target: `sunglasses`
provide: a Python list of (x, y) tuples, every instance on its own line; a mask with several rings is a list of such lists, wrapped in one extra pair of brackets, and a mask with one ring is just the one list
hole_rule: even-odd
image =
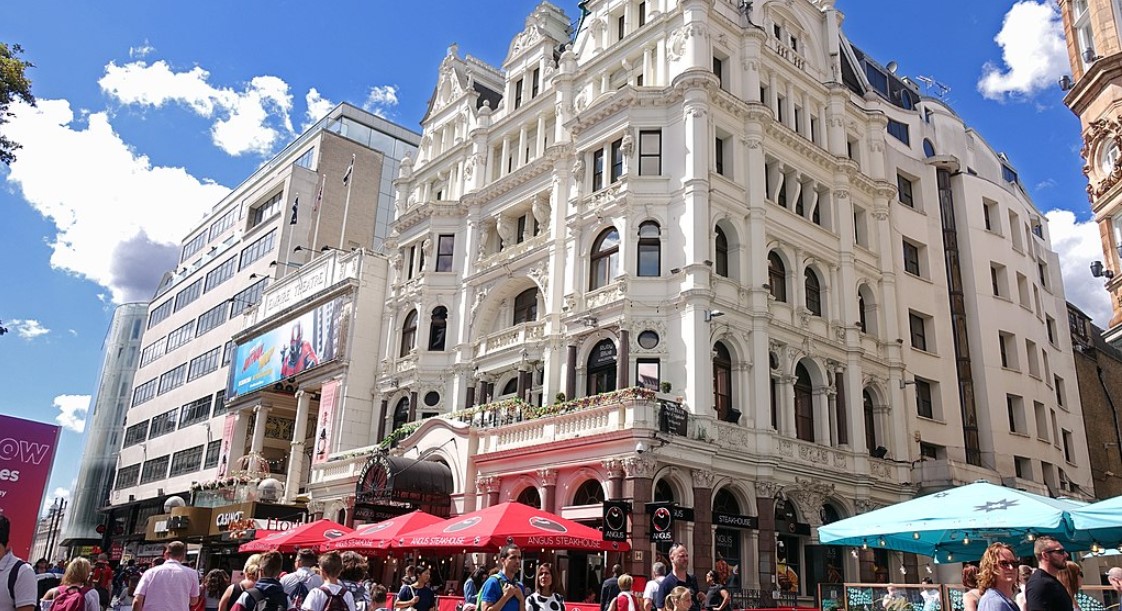
[(1058, 554), (1067, 555), (1067, 551), (1062, 548), (1056, 548), (1058, 549), (1044, 550), (1043, 553), (1048, 554)]
[(1006, 561), (999, 561), (998, 564), (1001, 568), (1010, 569), (1014, 569), (1018, 566), (1016, 562)]

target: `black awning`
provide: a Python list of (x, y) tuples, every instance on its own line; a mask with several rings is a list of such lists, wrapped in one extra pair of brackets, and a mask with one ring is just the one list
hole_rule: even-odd
[(450, 503), (453, 484), (451, 470), (442, 462), (419, 460), (380, 454), (371, 457), (362, 471), (356, 486), (356, 506), (386, 509), (419, 509), (434, 515), (445, 517), (450, 515)]

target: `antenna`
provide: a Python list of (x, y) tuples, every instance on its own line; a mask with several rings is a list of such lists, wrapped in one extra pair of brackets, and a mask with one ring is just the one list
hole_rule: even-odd
[(928, 76), (918, 75), (914, 78), (924, 84), (925, 95), (926, 94), (930, 95), (933, 88), (936, 91), (935, 95), (943, 100), (950, 91), (950, 87)]

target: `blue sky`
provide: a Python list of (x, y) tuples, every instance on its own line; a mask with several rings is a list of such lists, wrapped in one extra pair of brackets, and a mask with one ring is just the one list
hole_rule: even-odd
[[(26, 146), (10, 169), (0, 168), (0, 208), (3, 212), (3, 283), (0, 287), (0, 318), (11, 332), (0, 338), (1, 413), (64, 424), (63, 442), (49, 489), (64, 495), (77, 473), (86, 407), (94, 392), (102, 342), (115, 303), (147, 299), (159, 275), (171, 266), (181, 235), (216, 201), (333, 104), (347, 100), (417, 130), (448, 45), (498, 66), (536, 3), (530, 0), (378, 2), (347, 1), (321, 6), (285, 1), (170, 3), (41, 0), (7, 5), (0, 23), (0, 40), (23, 45), (39, 108), (19, 107), (4, 132)], [(1104, 324), (1110, 312), (1106, 293), (1085, 271), (1090, 260), (1102, 258), (1096, 230), (1090, 223), (1079, 156), (1079, 123), (1063, 105), (1056, 78), (1069, 71), (1054, 6), (1049, 0), (943, 0), (938, 3), (892, 0), (838, 0), (848, 38), (883, 64), (895, 59), (901, 75), (930, 77), (950, 87), (946, 100), (996, 149), (1007, 153), (1040, 210), (1049, 212), (1054, 245), (1061, 253), (1069, 298)], [(575, 19), (577, 0), (556, 2)]]

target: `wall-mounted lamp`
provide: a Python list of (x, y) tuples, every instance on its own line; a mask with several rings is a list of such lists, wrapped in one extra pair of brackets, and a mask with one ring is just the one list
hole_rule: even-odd
[(1090, 269), (1092, 276), (1096, 278), (1105, 277), (1108, 281), (1114, 277), (1114, 273), (1111, 269), (1106, 269), (1101, 261), (1095, 260), (1090, 265)]
[(1087, 47), (1083, 52), (1082, 57), (1085, 63), (1090, 64), (1095, 62), (1102, 58), (1102, 56), (1096, 54), (1093, 48)]
[(1065, 74), (1059, 78), (1058, 83), (1059, 87), (1065, 92), (1071, 90), (1074, 86), (1071, 76)]
[(304, 264), (296, 262), (280, 262), (275, 260), (270, 262), (269, 267), (275, 267), (279, 265), (288, 266), (288, 267), (297, 268), (301, 267)]
[(914, 385), (917, 383), (915, 379), (910, 380), (906, 380), (901, 378), (899, 382), (899, 386), (902, 391), (909, 385)]
[(719, 310), (705, 310), (704, 318), (705, 322), (712, 322), (713, 319), (724, 315), (725, 313)]

